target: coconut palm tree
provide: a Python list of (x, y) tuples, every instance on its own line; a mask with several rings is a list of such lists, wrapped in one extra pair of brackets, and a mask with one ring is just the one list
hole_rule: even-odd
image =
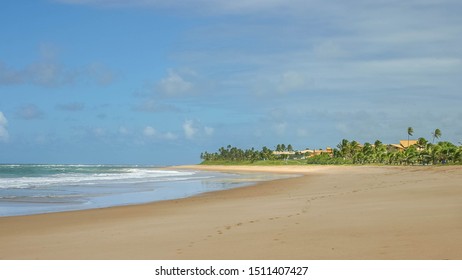
[(413, 135), (414, 131), (412, 127), (408, 127), (407, 131), (408, 137), (408, 146), (406, 147), (409, 147), (409, 143), (410, 143), (409, 137)]
[(438, 139), (442, 136), (441, 130), (437, 128), (434, 132), (432, 132), (433, 139), (432, 143), (434, 143), (435, 138)]
[(440, 162), (442, 149), (441, 145), (433, 145), (431, 149), (431, 154), (432, 163), (435, 164), (439, 163)]
[(355, 160), (354, 159), (356, 154), (358, 154), (361, 150), (360, 144), (356, 141), (354, 140), (349, 143), (349, 154), (350, 152), (349, 158), (354, 160), (353, 161), (355, 164)]
[(417, 140), (417, 146), (420, 147), (418, 148), (422, 150), (423, 148), (424, 150), (428, 142), (425, 138), (421, 137)]
[(432, 144), (428, 142), (425, 138), (421, 137), (417, 140), (418, 155), (418, 159), (421, 164), (425, 165), (429, 163), (430, 163), (431, 159), (430, 152), (431, 146)]
[(290, 143), (287, 147), (287, 151), (291, 152), (294, 151), (292, 146)]
[(440, 161), (440, 162), (444, 164), (446, 163), (453, 162), (455, 158), (457, 150), (457, 146), (449, 142), (445, 141), (443, 142), (438, 143), (439, 146), (441, 146)]
[(262, 156), (263, 160), (268, 160), (273, 158), (273, 153), (270, 149), (265, 146), (262, 149), (261, 154), (261, 158)]
[(276, 151), (281, 152), (282, 151), (281, 144), (277, 144), (276, 149)]
[(375, 153), (376, 161), (380, 163), (384, 163), (387, 152), (386, 146), (379, 140), (376, 140), (374, 143), (374, 149)]
[(341, 156), (345, 159), (349, 156), (349, 148), (350, 148), (349, 144), (350, 144), (348, 140), (347, 139), (343, 139), (337, 146), (337, 147), (339, 150)]
[(368, 163), (375, 162), (375, 152), (374, 148), (370, 143), (366, 142), (363, 147), (362, 146), (361, 152), (363, 156), (362, 161), (362, 163)]
[(462, 146), (459, 146), (459, 147), (455, 153), (454, 158), (454, 162), (457, 163), (462, 163)]
[(408, 165), (412, 165), (417, 161), (419, 153), (418, 155), (418, 153), (415, 146), (411, 146), (413, 147), (409, 147), (402, 153), (403, 155), (403, 159), (404, 163)]

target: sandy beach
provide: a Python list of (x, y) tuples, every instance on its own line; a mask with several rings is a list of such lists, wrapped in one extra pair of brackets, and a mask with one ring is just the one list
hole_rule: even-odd
[(426, 167), (323, 166), (277, 166), (271, 167), (225, 166), (183, 166), (175, 168), (209, 170), (227, 172), (270, 172), (300, 174), (299, 177), (270, 181), (247, 187), (204, 194), (190, 198), (139, 205), (26, 216), (0, 218), (0, 259), (323, 259), (462, 259), (462, 166)]

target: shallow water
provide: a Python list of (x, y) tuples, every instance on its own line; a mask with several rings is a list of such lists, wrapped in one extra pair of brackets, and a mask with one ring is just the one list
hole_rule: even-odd
[(83, 165), (0, 165), (0, 216), (11, 216), (77, 210), (109, 207), (113, 206), (146, 203), (150, 202), (188, 197), (202, 193), (245, 186), (258, 182), (288, 177), (284, 175), (262, 174), (237, 174), (183, 170), (175, 171), (146, 166)]

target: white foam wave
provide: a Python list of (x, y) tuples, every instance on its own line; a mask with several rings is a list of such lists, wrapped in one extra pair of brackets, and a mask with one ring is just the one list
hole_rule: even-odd
[(41, 177), (30, 177), (8, 178), (0, 178), (0, 188), (7, 189), (20, 189), (37, 188), (61, 185), (91, 185), (103, 183), (117, 184), (120, 183), (133, 183), (156, 182), (165, 181), (186, 180), (191, 179), (195, 172), (147, 169), (126, 168), (128, 169), (117, 170), (120, 172), (108, 173), (99, 173), (89, 174), (73, 173), (57, 174)]

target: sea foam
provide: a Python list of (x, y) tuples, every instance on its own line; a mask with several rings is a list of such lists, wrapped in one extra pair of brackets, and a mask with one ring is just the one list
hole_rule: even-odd
[(199, 171), (177, 170), (167, 170), (153, 167), (139, 166), (88, 165), (0, 165), (0, 216), (10, 216), (98, 208), (182, 198), (207, 192), (232, 188), (248, 185), (260, 181), (274, 179), (275, 175), (249, 174), (229, 174)]

